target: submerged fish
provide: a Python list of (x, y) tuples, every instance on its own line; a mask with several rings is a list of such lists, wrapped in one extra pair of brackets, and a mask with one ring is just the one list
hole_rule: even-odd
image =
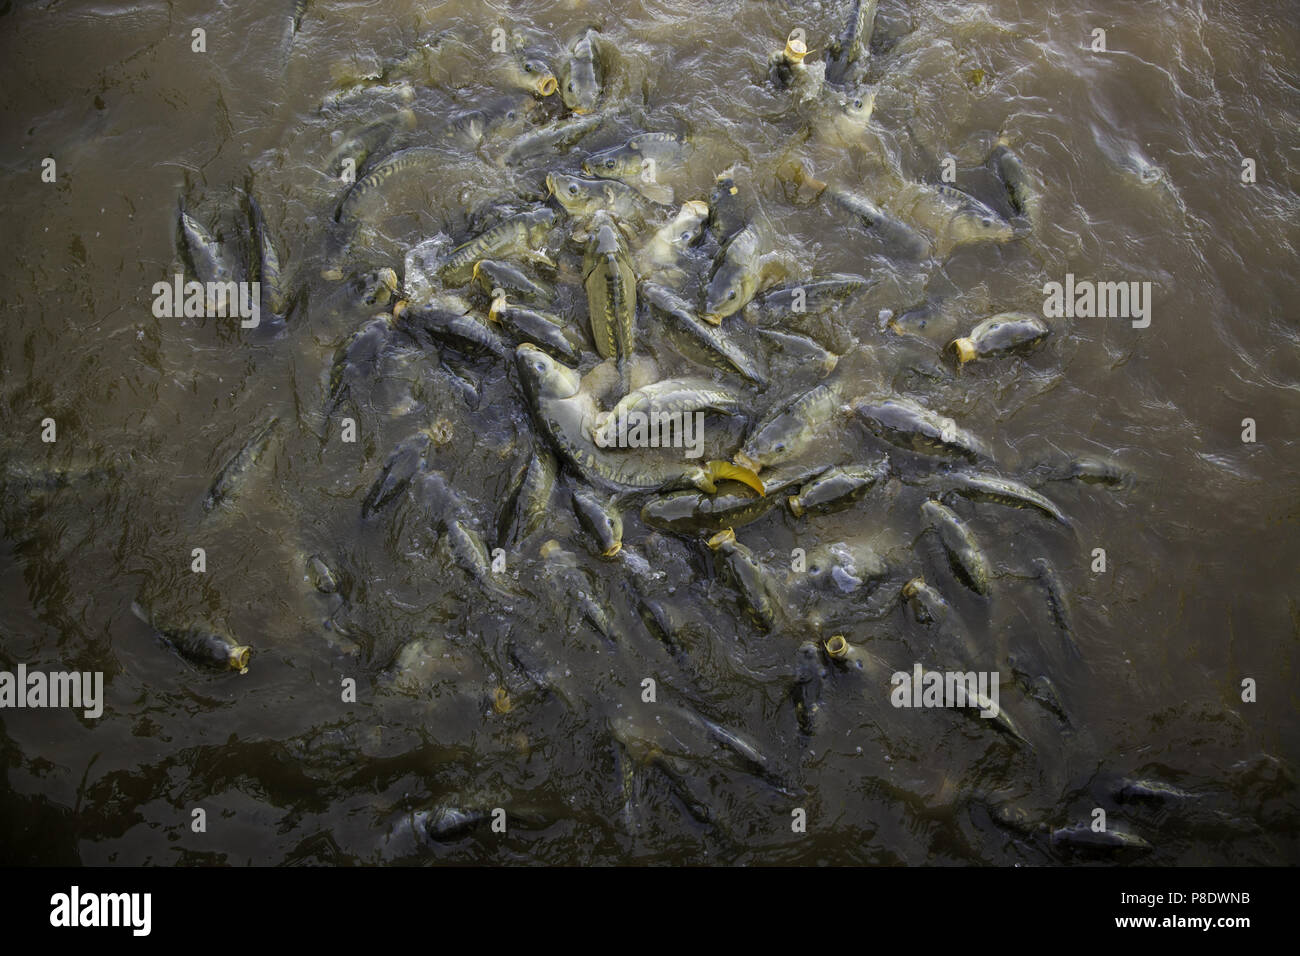
[(774, 495), (763, 496), (740, 484), (721, 484), (716, 492), (711, 494), (692, 490), (679, 491), (652, 499), (645, 504), (641, 512), (642, 521), (647, 525), (680, 534), (693, 535), (705, 531), (715, 532), (725, 529), (733, 529), (753, 522), (772, 509), (780, 499)]
[(273, 417), (265, 424), (259, 428), (245, 444), (218, 472), (203, 501), (203, 511), (208, 511), (228, 500), (237, 493), (250, 472), (263, 456), (273, 438), (278, 419)]
[(413, 477), (425, 468), (425, 457), (432, 438), (426, 431), (420, 431), (399, 443), (386, 459), (381, 470), (362, 503), (362, 516), (366, 517), (381, 509), (405, 490)]
[(770, 577), (750, 549), (738, 542), (733, 529), (727, 528), (708, 538), (707, 546), (717, 554), (754, 620), (766, 631), (773, 626), (780, 601)]
[(959, 457), (974, 461), (991, 458), (991, 454), (982, 441), (947, 417), (938, 414), (903, 396), (881, 399), (863, 398), (853, 403), (853, 411), (875, 436), (897, 446), (919, 454), (947, 457)]
[(832, 513), (848, 507), (861, 498), (881, 479), (888, 473), (888, 460), (883, 458), (873, 463), (862, 465), (838, 466), (828, 469), (801, 487), (797, 494), (786, 497), (789, 509), (797, 518), (806, 514)]
[(724, 331), (701, 321), (688, 302), (664, 286), (647, 280), (640, 284), (641, 297), (657, 312), (668, 320), (688, 356), (716, 368), (736, 372), (753, 383), (761, 385), (766, 383), (766, 377), (754, 359), (730, 340)]
[(564, 361), (576, 364), (581, 358), (585, 343), (582, 336), (558, 315), (522, 307), (509, 305), (504, 294), (494, 297), (488, 316), (489, 321), (498, 323), (511, 332), (515, 339), (529, 342), (542, 348)]
[(970, 498), (1020, 508), (1030, 508), (1038, 511), (1068, 527), (1072, 524), (1055, 504), (1039, 493), (1020, 483), (989, 474), (967, 473), (952, 473), (943, 479), (949, 489), (954, 493)]
[(205, 624), (178, 626), (159, 622), (138, 603), (133, 602), (132, 610), (135, 615), (151, 627), (187, 660), (196, 665), (221, 670), (235, 670), (242, 674), (247, 673), (251, 655), (251, 647), (239, 644), (232, 636)]
[(952, 510), (934, 500), (927, 500), (921, 504), (921, 517), (926, 526), (936, 531), (953, 567), (959, 579), (977, 593), (984, 595), (988, 593), (990, 572), (987, 561), (970, 530)]
[(597, 541), (603, 557), (613, 557), (618, 554), (622, 547), (623, 523), (620, 515), (613, 503), (599, 496), (588, 487), (578, 486), (572, 489), (572, 495), (576, 512), (581, 522)]

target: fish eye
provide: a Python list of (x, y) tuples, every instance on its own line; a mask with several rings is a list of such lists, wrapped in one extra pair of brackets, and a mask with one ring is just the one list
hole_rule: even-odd
[(737, 291), (733, 290), (729, 292), (728, 297), (729, 300), (733, 300), (737, 298)]
[(579, 190), (576, 184), (571, 183), (568, 188), (569, 193), (572, 195), (578, 195)]
[(569, 92), (574, 92), (574, 85), (572, 81), (568, 81), (567, 88)]
[(526, 73), (530, 73), (534, 72), (534, 66), (530, 63), (526, 62), (524, 65), (524, 70)]
[(853, 100), (853, 105), (855, 109), (861, 109), (863, 105), (861, 98)]
[(774, 446), (774, 450), (779, 453), (786, 451), (786, 443), (780, 442)]
[(613, 159), (606, 159), (603, 164), (605, 169), (614, 169), (616, 164)]

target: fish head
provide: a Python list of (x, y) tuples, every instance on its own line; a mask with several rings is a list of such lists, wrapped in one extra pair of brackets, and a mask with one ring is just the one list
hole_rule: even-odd
[(545, 62), (538, 59), (528, 58), (523, 61), (521, 67), (532, 91), (544, 97), (554, 94), (558, 88), (557, 80)]
[(546, 182), (549, 190), (563, 208), (568, 212), (574, 214), (588, 214), (596, 205), (598, 193), (590, 181), (566, 174), (553, 172), (547, 174)]
[(590, 46), (575, 49), (575, 57), (568, 65), (564, 72), (561, 96), (566, 107), (576, 114), (585, 115), (594, 111), (601, 91)]
[(710, 280), (706, 290), (704, 318), (714, 324), (719, 324), (722, 320), (738, 311), (750, 300), (757, 278), (749, 274), (746, 270), (724, 266), (716, 272)]
[(624, 179), (639, 174), (641, 169), (641, 157), (636, 150), (626, 145), (591, 154), (582, 164), (583, 171), (589, 175), (603, 178)]
[(954, 238), (959, 242), (981, 241), (1002, 242), (1010, 241), (1018, 235), (1012, 224), (989, 208), (977, 209), (965, 210), (956, 217), (953, 224)]
[(580, 379), (576, 371), (558, 363), (544, 351), (531, 343), (523, 343), (516, 348), (516, 363), (526, 392), (534, 402), (543, 399), (567, 399), (577, 394), (580, 386)]
[(670, 242), (675, 245), (688, 246), (701, 236), (709, 214), (709, 208), (706, 202), (692, 199), (684, 204), (668, 228)]

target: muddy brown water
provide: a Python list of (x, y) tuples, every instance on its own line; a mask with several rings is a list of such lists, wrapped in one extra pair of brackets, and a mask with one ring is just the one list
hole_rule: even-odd
[[(1149, 852), (1082, 859), (1184, 864), (1297, 863), (1297, 698), (1300, 340), (1296, 308), (1297, 35), (1293, 10), (1272, 3), (941, 3), (882, 0), (865, 81), (877, 92), (873, 123), (899, 176), (934, 183), (951, 155), (960, 185), (1001, 206), (983, 160), (1002, 131), (1043, 185), (1040, 221), (1031, 236), (919, 263), (895, 258), (848, 216), (783, 192), (773, 170), (791, 148), (830, 182), (870, 189), (876, 153), (799, 135), (817, 121), (767, 81), (766, 59), (799, 26), (817, 57), (842, 25), (844, 3), (309, 3), (297, 35), (287, 30), (291, 4), (141, 3), (125, 8), (69, 1), (4, 5), (0, 375), (4, 477), (0, 502), (0, 666), (104, 672), (103, 716), (62, 709), (1, 710), (0, 858), (8, 862), (112, 864), (426, 862), (1061, 863), (1082, 858), (1047, 837), (1104, 809), (1110, 826), (1145, 838)], [(538, 440), (511, 361), (454, 361), (430, 348), (393, 349), (350, 389), (359, 440), (347, 444), (323, 415), (334, 350), (374, 313), (321, 271), (402, 270), (407, 249), (440, 233), (458, 241), (486, 217), (541, 202), (543, 175), (648, 128), (687, 132), (695, 150), (673, 177), (678, 199), (707, 198), (715, 174), (734, 163), (790, 279), (843, 271), (877, 280), (826, 326), (853, 391), (907, 393), (981, 436), (1007, 476), (1080, 455), (1110, 460), (1132, 476), (1122, 488), (1055, 480), (1039, 486), (1072, 520), (1068, 530), (1029, 511), (958, 501), (994, 570), (988, 600), (963, 590), (921, 531), (914, 459), (892, 449), (897, 473), (851, 510), (802, 520), (776, 509), (737, 535), (791, 591), (778, 628), (758, 630), (698, 539), (646, 529), (635, 497), (624, 504), (626, 552), (650, 566), (653, 593), (679, 624), (668, 645), (641, 619), (628, 565), (601, 558), (559, 487), (540, 533), (507, 553), (501, 591), (486, 590), (450, 558), (420, 500), (408, 494), (365, 521), (360, 504), (395, 444), (437, 421), (451, 433), (429, 456), (490, 537), (510, 481)], [(506, 167), (494, 161), (514, 137), (563, 115), (558, 103), (516, 98), (517, 116), (416, 174), (394, 177), (350, 237), (333, 220), (345, 187), (323, 171), (339, 135), (407, 105), (418, 119), (380, 151), (430, 142), (470, 109), (498, 110), (508, 92), (489, 64), (495, 26), (558, 66), (570, 41), (594, 24), (612, 50), (600, 128), (577, 144)], [(790, 693), (798, 645), (842, 632), (896, 671), (935, 665), (928, 634), (896, 599), (900, 583), (919, 573), (949, 596), (1024, 743), (954, 710), (892, 708), (887, 687), (830, 668), (818, 733), (801, 735)], [(151, 287), (178, 272), (177, 201), (231, 236), (249, 182), (279, 247), (296, 305), (285, 323), (154, 317)], [(1044, 283), (1078, 279), (1152, 283), (1152, 318), (1048, 318), (1053, 334), (1036, 353), (951, 369), (939, 350), (954, 335), (995, 311), (1042, 311)], [(248, 674), (192, 669), (130, 611), (137, 599), (178, 620), (213, 619), (255, 649)], [(890, 572), (868, 598), (801, 591), (789, 556), (839, 542), (871, 546)], [(761, 411), (817, 380), (807, 348), (750, 338), (771, 365), (771, 386), (744, 393), (747, 410)], [(547, 575), (537, 547), (552, 538), (572, 554), (582, 586), (608, 607), (620, 640), (603, 639)], [(200, 504), (219, 467), (272, 415), (277, 437), (231, 503), (205, 513)], [(483, 823), (443, 842), (420, 844), (402, 829), (412, 811), (506, 812), (506, 834)], [(425, 43), (432, 47), (409, 103), (384, 90), (338, 93)], [(1070, 605), (1079, 657), (1069, 656), (1032, 572), (1037, 557), (1055, 567)], [(836, 420), (816, 440), (828, 460), (865, 460), (883, 451), (858, 425)], [(434, 672), (411, 694), (389, 679), (402, 648), (433, 640)], [(680, 716), (683, 708), (746, 736), (765, 758), (762, 773)], [(586, 308), (560, 217), (560, 309), (581, 324)], [(346, 601), (312, 591), (301, 561), (320, 553), (342, 577)], [(1016, 685), (1011, 662), (1055, 686), (1057, 713)], [(641, 316), (661, 374), (701, 373), (668, 350)], [(1142, 801), (1118, 793), (1124, 779), (1162, 782), (1183, 795)], [(511, 692), (508, 714), (490, 706), (495, 687)], [(930, 303), (928, 319), (884, 323)], [(449, 368), (478, 389), (476, 408)], [(530, 682), (521, 656), (549, 675)]]

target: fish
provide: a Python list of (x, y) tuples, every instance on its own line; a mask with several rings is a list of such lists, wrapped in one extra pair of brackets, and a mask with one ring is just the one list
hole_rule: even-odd
[(718, 555), (732, 583), (739, 592), (750, 615), (762, 629), (769, 630), (773, 626), (780, 603), (768, 574), (750, 549), (737, 541), (734, 530), (730, 528), (725, 528), (708, 539), (707, 545), (711, 551)]
[(799, 34), (803, 31), (796, 30), (790, 34), (782, 50), (770, 57), (769, 75), (777, 87), (793, 92), (800, 102), (812, 100), (819, 94), (824, 83), (826, 71), (825, 64), (818, 62), (811, 63), (805, 62), (809, 52), (806, 43)]
[(585, 343), (582, 336), (559, 316), (551, 313), (509, 305), (505, 296), (501, 295), (493, 298), (488, 314), (489, 321), (497, 323), (509, 330), (516, 340), (528, 341), (544, 349), (561, 360), (575, 364), (580, 361)]
[(425, 431), (420, 431), (400, 442), (388, 456), (383, 465), (380, 474), (373, 483), (362, 504), (362, 518), (374, 514), (407, 489), (414, 476), (425, 469), (427, 452), (431, 442), (431, 436)]
[(918, 576), (910, 580), (903, 586), (901, 593), (902, 599), (909, 605), (915, 618), (919, 623), (943, 625), (953, 616), (952, 608), (939, 592)]
[(479, 282), (490, 295), (494, 295), (498, 289), (513, 298), (537, 304), (547, 304), (555, 298), (555, 290), (535, 281), (513, 264), (499, 260), (483, 259), (474, 264), (471, 279)]
[(1142, 802), (1163, 804), (1168, 803), (1177, 803), (1198, 798), (1196, 794), (1156, 780), (1125, 778), (1115, 787), (1113, 794), (1117, 802), (1122, 803)]
[(203, 509), (206, 513), (229, 500), (237, 494), (251, 471), (263, 457), (274, 435), (279, 418), (273, 417), (255, 431), (253, 435), (232, 458), (225, 463), (215, 477), (203, 501)]
[(550, 68), (542, 59), (523, 53), (505, 55), (499, 59), (493, 72), (512, 86), (544, 98), (552, 95), (558, 91), (559, 83)]
[(622, 547), (623, 523), (619, 513), (612, 503), (600, 497), (588, 487), (577, 485), (571, 489), (575, 510), (581, 523), (596, 539), (603, 557), (611, 558), (618, 554)]
[(592, 112), (596, 107), (602, 91), (603, 81), (603, 68), (599, 52), (600, 34), (594, 29), (587, 29), (572, 45), (569, 57), (562, 68), (560, 80), (560, 91), (564, 104), (573, 112), (580, 115)]
[(874, 29), (878, 0), (854, 0), (844, 29), (828, 46), (826, 74), (828, 81), (839, 84), (852, 81), (860, 69), (867, 55)]
[(797, 494), (787, 497), (787, 505), (792, 514), (799, 517), (809, 514), (825, 514), (843, 510), (862, 498), (879, 481), (888, 474), (888, 459), (882, 458), (869, 464), (831, 467), (801, 487)]
[(765, 468), (784, 462), (803, 452), (825, 428), (827, 423), (840, 413), (840, 384), (831, 382), (824, 382), (808, 390), (769, 414), (755, 426), (739, 452), (734, 456), (736, 463), (760, 472)]
[(850, 643), (843, 634), (837, 634), (826, 640), (823, 645), (829, 658), (844, 669), (867, 678), (871, 685), (879, 685), (881, 693), (887, 693), (889, 670), (881, 660), (861, 647)]
[(974, 435), (959, 426), (950, 418), (937, 414), (906, 397), (862, 398), (852, 403), (852, 410), (874, 436), (897, 446), (922, 455), (952, 458), (964, 458), (971, 461), (987, 460), (992, 457), (986, 445)]
[(1060, 579), (1048, 561), (1042, 557), (1033, 559), (1032, 565), (1039, 583), (1043, 590), (1049, 612), (1064, 641), (1066, 647), (1076, 659), (1081, 659), (1082, 655), (1074, 635), (1068, 598)]
[(871, 284), (865, 277), (851, 274), (832, 273), (796, 281), (768, 290), (753, 299), (745, 308), (746, 317), (757, 324), (789, 323), (796, 324), (805, 316), (822, 314), (831, 310)]
[(719, 484), (717, 492), (710, 494), (695, 490), (685, 490), (664, 495), (649, 500), (642, 508), (641, 518), (646, 525), (675, 533), (693, 536), (703, 531), (715, 532), (740, 527), (757, 520), (773, 508), (779, 500), (776, 496), (763, 496), (737, 482)]
[(959, 364), (964, 364), (978, 357), (986, 357), (1007, 353), (1030, 351), (1039, 345), (1050, 334), (1050, 330), (1042, 318), (1023, 312), (1010, 312), (997, 314), (977, 324), (968, 335), (956, 338), (947, 347), (955, 353)]
[(508, 355), (509, 347), (503, 338), (486, 323), (473, 314), (461, 311), (462, 303), (447, 299), (440, 299), (426, 304), (413, 306), (400, 303), (394, 309), (394, 316), (404, 327), (420, 330), (436, 341), (468, 355), (489, 354), (500, 357)]
[(283, 317), (288, 311), (290, 304), (285, 291), (280, 258), (266, 224), (260, 208), (250, 193), (248, 198), (254, 233), (259, 251), (259, 268), (258, 277), (262, 299), (262, 307), (268, 314)]
[(400, 130), (413, 130), (417, 124), (416, 114), (409, 107), (379, 117), (349, 132), (330, 153), (325, 162), (325, 167), (330, 176), (337, 179), (349, 172), (354, 176), (363, 170), (366, 160), (380, 149)]
[(734, 234), (746, 226), (752, 219), (750, 207), (735, 177), (735, 167), (733, 166), (718, 174), (708, 202), (709, 214), (707, 228), (720, 245), (724, 245)]
[(891, 198), (892, 207), (899, 215), (929, 231), (935, 238), (935, 253), (943, 258), (953, 247), (974, 242), (1006, 242), (1019, 238), (1024, 234), (984, 202), (950, 184), (907, 183)]
[(646, 214), (647, 201), (632, 188), (619, 181), (610, 179), (590, 179), (563, 173), (549, 172), (546, 177), (548, 191), (569, 215), (581, 218), (590, 218), (599, 210), (603, 210), (616, 220), (637, 223), (643, 222)]
[(545, 572), (552, 586), (544, 591), (554, 604), (562, 620), (573, 610), (577, 610), (583, 619), (612, 644), (619, 644), (620, 635), (613, 614), (606, 600), (600, 597), (596, 580), (578, 561), (575, 555), (565, 550), (554, 540), (549, 540), (540, 547), (539, 554), (545, 563)]
[(327, 563), (318, 555), (313, 554), (308, 557), (305, 562), (306, 577), (315, 590), (323, 594), (333, 594), (337, 592), (339, 587), (337, 577)]
[(621, 362), (633, 354), (635, 346), (636, 280), (622, 233), (608, 214), (598, 211), (594, 217), (592, 233), (584, 256), (584, 283), (587, 293), (592, 334), (597, 353), (603, 358), (617, 357)]
[(541, 249), (556, 219), (556, 212), (551, 208), (543, 206), (511, 216), (450, 251), (436, 264), (435, 271), (449, 284), (460, 284), (470, 279), (475, 265), (482, 259), (494, 256), (521, 254), (542, 262), (550, 262)]
[(235, 277), (235, 266), (226, 249), (203, 224), (189, 215), (182, 207), (179, 214), (179, 226), (182, 239), (182, 247), (192, 274), (200, 283), (233, 281)]
[(1037, 228), (1040, 218), (1042, 188), (1036, 177), (1030, 173), (1016, 153), (1012, 151), (1004, 138), (1000, 138), (989, 158), (989, 163), (1004, 186), (1012, 209), (1016, 214), (1025, 218), (1032, 228)]
[(752, 223), (733, 234), (720, 249), (714, 262), (706, 290), (703, 319), (717, 326), (725, 318), (739, 311), (750, 302), (758, 290), (762, 273), (761, 252), (763, 241), (760, 229)]
[(802, 163), (790, 161), (778, 166), (776, 173), (780, 181), (796, 188), (807, 187), (818, 200), (824, 196), (834, 204), (856, 217), (862, 225), (880, 238), (889, 249), (901, 257), (915, 259), (927, 256), (931, 244), (914, 228), (867, 198), (851, 191), (814, 178)]
[(868, 151), (873, 155), (881, 155), (885, 150), (870, 125), (877, 94), (874, 88), (859, 88), (848, 94), (837, 97), (824, 106), (817, 118), (813, 133), (821, 141), (848, 148), (856, 147)]
[(736, 373), (755, 384), (766, 385), (767, 377), (756, 361), (731, 341), (723, 331), (701, 321), (687, 301), (665, 286), (649, 280), (643, 280), (639, 286), (640, 296), (662, 317), (671, 320), (670, 325), (687, 355), (709, 366)]
[(414, 146), (395, 151), (374, 165), (351, 186), (336, 211), (335, 220), (341, 222), (357, 218), (394, 176), (412, 171), (418, 172), (447, 161), (448, 153), (439, 147), (427, 146)]
[(824, 707), (822, 701), (823, 689), (829, 674), (821, 659), (821, 649), (814, 641), (801, 644), (796, 653), (794, 672), (794, 683), (791, 689), (791, 696), (794, 703), (800, 732), (806, 736), (811, 736), (817, 733), (823, 721)]
[(527, 539), (538, 529), (547, 515), (558, 470), (554, 455), (548, 449), (539, 446), (535, 448), (514, 484), (512, 492), (507, 495), (503, 516), (499, 524), (498, 545), (504, 548), (511, 543)]
[(1057, 506), (1044, 496), (1020, 483), (990, 474), (953, 472), (942, 477), (951, 492), (976, 500), (987, 501), (1013, 507), (1034, 509), (1068, 527), (1073, 525)]
[(601, 114), (591, 114), (557, 121), (524, 134), (512, 140), (509, 144), (495, 159), (497, 165), (503, 167), (518, 166), (542, 156), (549, 160), (560, 151), (570, 147), (602, 125), (604, 118)]
[(738, 414), (741, 406), (740, 398), (733, 392), (704, 379), (681, 378), (663, 380), (628, 393), (609, 412), (597, 417), (594, 427), (593, 436), (600, 447), (612, 447), (616, 443), (620, 424), (626, 416), (636, 413), (645, 415), (653, 428), (656, 421), (670, 421), (676, 416), (705, 411), (728, 415)]
[(355, 332), (337, 349), (332, 363), (326, 409), (326, 418), (333, 414), (346, 398), (352, 381), (367, 371), (373, 372), (380, 353), (390, 340), (392, 331), (390, 315), (382, 314), (372, 319), (362, 328)]
[(1058, 828), (1051, 833), (1050, 841), (1054, 847), (1061, 846), (1083, 850), (1129, 850), (1141, 852), (1148, 852), (1155, 848), (1145, 838), (1127, 831), (1108, 827), (1099, 831), (1086, 824), (1077, 824), (1073, 826)]
[(195, 665), (220, 670), (235, 670), (242, 675), (248, 672), (252, 648), (247, 645), (242, 645), (232, 636), (205, 623), (180, 626), (159, 622), (137, 602), (133, 602), (131, 607), (134, 614), (153, 629), (186, 660)]
[(709, 211), (706, 203), (693, 200), (684, 203), (675, 217), (655, 232), (635, 253), (636, 272), (641, 276), (677, 270), (686, 252), (702, 235)]
[(1091, 457), (1077, 457), (1064, 462), (1042, 462), (1032, 468), (1032, 475), (1035, 487), (1047, 481), (1060, 481), (1077, 480), (1090, 484), (1103, 485), (1116, 488), (1125, 488), (1133, 482), (1133, 475), (1115, 462)]
[(516, 362), (523, 388), (538, 426), (558, 453), (586, 480), (613, 491), (682, 488), (692, 485), (711, 492), (715, 488), (714, 477), (725, 477), (731, 473), (727, 462), (710, 462), (702, 466), (686, 459), (639, 454), (637, 450), (607, 451), (598, 447), (592, 437), (597, 411), (593, 397), (581, 389), (581, 380), (574, 370), (557, 362), (542, 350), (529, 343), (523, 343), (516, 348)]
[(671, 187), (661, 182), (659, 178), (663, 172), (676, 169), (690, 152), (690, 146), (684, 138), (673, 132), (646, 132), (632, 137), (625, 144), (591, 154), (582, 163), (582, 171), (589, 176), (621, 180), (655, 202), (669, 204), (673, 203), (674, 193)]
[(972, 533), (953, 511), (937, 501), (927, 500), (921, 504), (921, 518), (924, 525), (937, 533), (958, 578), (978, 594), (988, 595), (990, 573), (988, 564)]

